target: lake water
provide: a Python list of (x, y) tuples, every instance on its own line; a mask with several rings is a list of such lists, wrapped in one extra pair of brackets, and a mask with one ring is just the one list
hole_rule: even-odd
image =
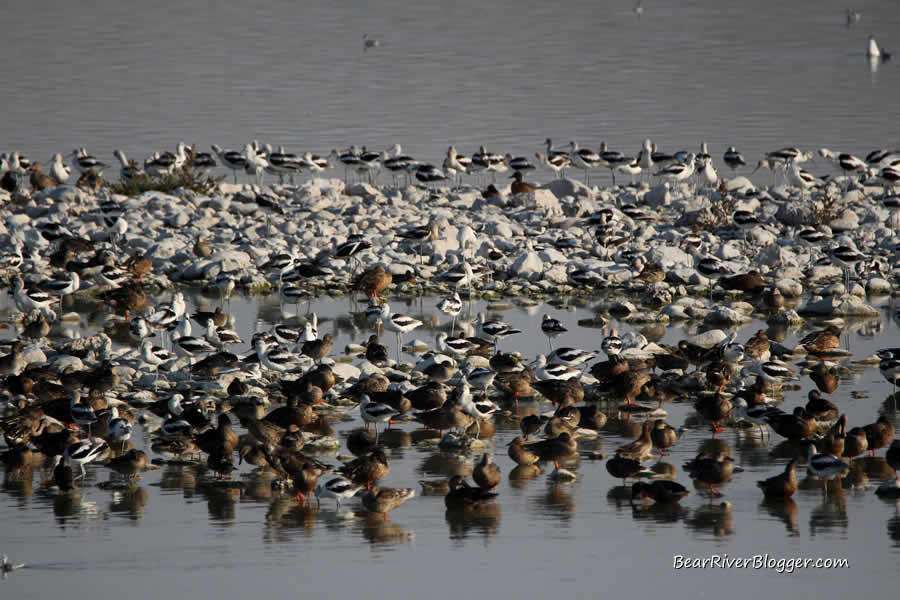
[[(405, 2), (306, 4), (290, 2), (154, 3), (13, 3), (5, 8), (0, 53), (5, 57), (3, 151), (19, 150), (38, 161), (82, 145), (111, 162), (115, 147), (137, 159), (184, 142), (238, 147), (250, 139), (321, 153), (356, 142), (380, 150), (396, 142), (423, 159), (439, 162), (450, 143), (469, 153), (483, 143), (489, 149), (531, 155), (549, 138), (634, 152), (648, 135), (669, 151), (708, 142), (715, 158), (733, 143), (752, 161), (766, 150), (790, 144), (809, 149), (825, 146), (858, 153), (900, 145), (895, 106), (900, 89), (897, 60), (872, 71), (864, 55), (867, 34), (896, 52), (900, 13), (890, 0), (861, 3), (862, 21), (846, 28), (843, 1), (729, 3), (695, 0), (644, 3), (644, 16), (637, 20), (631, 2), (576, 1), (524, 6), (522, 2)], [(665, 595), (674, 599), (726, 593), (731, 599), (756, 598), (771, 589), (829, 597), (852, 593), (891, 594), (900, 549), (900, 510), (863, 490), (823, 497), (821, 490), (802, 490), (786, 505), (766, 505), (754, 483), (783, 469), (757, 441), (729, 432), (723, 435), (746, 470), (724, 488), (727, 511), (694, 493), (676, 514), (634, 510), (613, 491), (620, 484), (607, 474), (603, 461), (582, 461), (574, 484), (553, 486), (544, 474), (531, 481), (510, 482), (505, 446), (518, 430), (502, 423), (493, 442), (504, 477), (495, 512), (465, 522), (447, 518), (441, 497), (416, 497), (378, 523), (335, 512), (329, 501), (318, 514), (297, 510), (291, 498), (272, 498), (264, 485), (234, 495), (202, 487), (191, 470), (171, 467), (145, 474), (133, 495), (86, 487), (79, 502), (69, 503), (43, 491), (37, 474), (31, 486), (6, 482), (0, 494), (0, 551), (30, 566), (0, 582), (0, 596), (12, 598), (158, 596), (234, 597), (260, 594), (376, 598), (416, 593), (439, 599), (483, 594), (507, 597)], [(726, 553), (732, 557), (848, 557), (850, 570), (800, 570), (788, 575), (769, 570), (672, 571), (673, 555), (700, 557)], [(898, 423), (885, 381), (871, 366), (844, 382), (834, 396), (853, 426), (873, 422), (882, 412)], [(415, 481), (466, 467), (399, 438), (386, 486), (416, 487)], [(507, 310), (505, 317), (527, 332), (503, 345), (533, 354), (548, 347), (537, 326), (544, 311), (573, 323), (593, 313), (544, 308)], [(845, 340), (857, 359), (900, 340), (889, 302), (880, 321), (854, 324)], [(232, 305), (243, 338), (277, 318), (277, 303), (237, 300)], [(348, 309), (346, 299), (313, 304), (339, 349), (368, 335), (336, 324)], [(681, 466), (710, 434), (692, 428), (667, 459), (687, 485)], [(574, 327), (557, 344), (597, 349), (601, 331)], [(582, 446), (608, 453), (631, 438), (606, 434)], [(676, 427), (693, 411), (688, 403), (665, 406)], [(811, 382), (786, 397), (785, 408), (803, 404)], [(433, 315), (432, 299), (400, 309)], [(380, 38), (382, 46), (363, 53), (363, 33)], [(686, 332), (669, 326), (662, 341), (675, 342)], [(91, 482), (106, 479), (107, 469), (89, 468)], [(744, 341), (761, 325), (755, 322), (739, 331)]]
[[(437, 598), (458, 597), (460, 587), (480, 593), (538, 597), (550, 589), (580, 597), (600, 591), (612, 595), (648, 594), (664, 584), (674, 597), (696, 596), (698, 587), (731, 585), (729, 598), (757, 597), (760, 586), (779, 581), (831, 597), (865, 583), (869, 590), (887, 592), (900, 552), (900, 512), (895, 504), (877, 499), (871, 488), (822, 495), (822, 489), (801, 489), (789, 503), (766, 504), (754, 482), (781, 471), (785, 461), (768, 455), (782, 440), (774, 434), (766, 448), (757, 437), (730, 430), (721, 436), (745, 470), (722, 488), (730, 507), (726, 509), (694, 491), (675, 511), (633, 510), (601, 461), (580, 460), (576, 483), (553, 485), (546, 472), (529, 481), (511, 481), (506, 444), (519, 433), (516, 423), (502, 420), (490, 445), (504, 474), (495, 511), (462, 521), (446, 515), (442, 497), (418, 496), (391, 513), (386, 521), (355, 516), (352, 500), (338, 513), (327, 499), (318, 513), (299, 509), (290, 495), (274, 497), (268, 483), (252, 483), (247, 464), (236, 475), (249, 483), (244, 493), (208, 488), (193, 468), (168, 466), (143, 475), (136, 493), (122, 493), (87, 486), (75, 502), (44, 490), (38, 473), (30, 484), (6, 481), (0, 494), (0, 519), (4, 524), (0, 550), (30, 565), (0, 583), (5, 598), (44, 598), (66, 588), (81, 597), (123, 589), (134, 598), (157, 598), (163, 585), (168, 593), (193, 593), (202, 597), (259, 593), (385, 597), (420, 588)], [(385, 486), (418, 488), (416, 480), (470, 472), (475, 456), (444, 455), (415, 442), (412, 423), (389, 437), (391, 468)], [(504, 318), (525, 332), (504, 341), (506, 349), (521, 348), (528, 357), (549, 347), (538, 325), (544, 312), (559, 318), (572, 327), (555, 344), (596, 349), (604, 332), (574, 325), (594, 314), (590, 306), (565, 311), (542, 305), (503, 311)], [(735, 558), (767, 553), (773, 558), (820, 557), (848, 558), (850, 571), (797, 570), (792, 574), (752, 570), (672, 571), (673, 555), (697, 557), (727, 554)], [(853, 426), (871, 422), (881, 413), (900, 425), (889, 387), (874, 367), (858, 367), (833, 396)], [(895, 304), (885, 298), (882, 318), (851, 324), (842, 344), (858, 359), (898, 340), (898, 324), (890, 319)], [(336, 353), (371, 333), (349, 325), (347, 299), (321, 299), (310, 307), (320, 316), (320, 334), (334, 333)], [(262, 302), (236, 297), (230, 306), (243, 339), (279, 320), (278, 300)], [(664, 461), (677, 470), (677, 480), (691, 487), (682, 466), (710, 436), (707, 428), (691, 428)], [(633, 437), (605, 431), (596, 441), (582, 440), (579, 448), (608, 454)], [(399, 309), (430, 322), (437, 316), (433, 297), (407, 304), (392, 299)], [(690, 402), (667, 404), (668, 421), (678, 427), (693, 413)], [(799, 389), (785, 393), (784, 409), (803, 404), (812, 383), (804, 377)], [(876, 486), (889, 470), (881, 458), (862, 463)], [(655, 334), (663, 343), (673, 343), (694, 330), (673, 326)], [(89, 466), (89, 484), (109, 479), (108, 469)], [(437, 330), (424, 327), (409, 336), (431, 342)], [(740, 329), (738, 339), (745, 340), (764, 323), (754, 322)], [(783, 342), (790, 346), (808, 330), (789, 332)], [(133, 441), (138, 447), (150, 445), (141, 428)], [(190, 305), (206, 306), (209, 300), (189, 294)], [(339, 435), (358, 425), (357, 421), (337, 424)], [(467, 317), (486, 307), (478, 302), (467, 309)], [(382, 338), (395, 353), (392, 334)], [(613, 322), (623, 334), (632, 326)], [(522, 411), (535, 408), (525, 401)]]
[[(254, 138), (293, 150), (323, 153), (357, 142), (379, 151), (396, 142), (422, 159), (439, 163), (449, 143), (470, 154), (484, 143), (489, 149), (532, 156), (549, 136), (560, 146), (573, 139), (595, 149), (604, 140), (613, 148), (634, 154), (648, 135), (667, 150), (694, 149), (705, 139), (718, 162), (727, 145), (737, 145), (750, 163), (767, 150), (791, 144), (811, 150), (823, 146), (859, 153), (900, 144), (900, 129), (893, 127), (900, 84), (899, 62), (888, 62), (872, 74), (865, 56), (867, 35), (873, 34), (887, 50), (897, 50), (900, 13), (890, 0), (856, 3), (863, 19), (853, 27), (845, 26), (845, 3), (837, 0), (739, 3), (696, 0), (645, 2), (643, 18), (635, 18), (632, 1), (561, 1), (527, 6), (520, 2), (359, 2), (301, 5), (291, 2), (226, 2), (199, 6), (166, 1), (134, 6), (102, 0), (92, 10), (73, 3), (13, 3), (5, 13), (11, 26), (0, 41), (0, 54), (9, 58), (2, 87), (5, 99), (3, 151), (17, 149), (40, 161), (82, 145), (111, 162), (115, 147), (138, 159), (185, 141), (207, 150), (210, 143), (237, 148)], [(383, 44), (363, 53), (362, 36), (368, 32)]]

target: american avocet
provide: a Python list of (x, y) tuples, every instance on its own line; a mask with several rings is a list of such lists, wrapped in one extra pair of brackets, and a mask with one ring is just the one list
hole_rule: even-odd
[(407, 315), (396, 313), (391, 313), (384, 322), (384, 328), (396, 332), (398, 363), (400, 359), (400, 354), (402, 347), (402, 335), (408, 333), (422, 325), (422, 322)]
[(261, 336), (254, 341), (254, 346), (260, 365), (266, 369), (279, 372), (286, 372), (296, 366), (294, 355), (269, 342), (266, 342)]
[(567, 154), (562, 154), (552, 157), (548, 157), (541, 153), (536, 153), (535, 155), (538, 163), (551, 169), (558, 178), (571, 164), (571, 160)]
[(144, 174), (143, 169), (140, 168), (135, 161), (129, 161), (122, 150), (116, 149), (113, 154), (120, 161), (120, 170), (119, 174), (122, 181), (129, 182), (134, 180)]
[(567, 332), (568, 330), (560, 320), (552, 317), (548, 314), (544, 314), (542, 318), (541, 329), (544, 333), (551, 334), (555, 333), (557, 334)]
[(179, 336), (175, 331), (169, 336), (176, 354), (183, 357), (188, 357), (189, 361), (188, 367), (189, 377), (192, 378), (192, 370), (194, 357), (200, 354), (205, 354), (215, 352), (217, 348), (202, 338), (186, 335)]
[(563, 380), (567, 380), (575, 378), (580, 378), (582, 374), (582, 370), (562, 364), (557, 363), (553, 364), (548, 364), (547, 357), (543, 354), (539, 354), (533, 364), (536, 377), (540, 380), (550, 380), (554, 379)]
[(83, 175), (91, 171), (102, 174), (102, 170), (108, 166), (108, 165), (100, 161), (95, 157), (87, 153), (86, 149), (82, 148), (77, 148), (72, 153), (72, 165)]
[(792, 158), (787, 160), (787, 172), (790, 183), (804, 191), (822, 184), (821, 180), (815, 177), (805, 170), (800, 168), (797, 162)]
[(254, 176), (257, 185), (261, 187), (264, 177), (265, 171), (268, 165), (268, 162), (263, 154), (258, 153), (252, 144), (249, 143), (244, 146), (243, 156), (245, 160), (245, 165), (244, 169), (247, 174)]
[(443, 181), (447, 181), (448, 177), (441, 169), (431, 164), (420, 164), (416, 166), (414, 175), (417, 180), (426, 185)]
[(45, 292), (37, 290), (30, 290), (26, 289), (23, 279), (17, 274), (14, 281), (14, 289), (13, 293), (15, 304), (22, 312), (27, 313), (34, 311), (39, 311), (43, 312), (48, 309), (55, 301), (53, 297)]
[(61, 183), (65, 183), (70, 176), (71, 172), (70, 168), (63, 163), (62, 153), (55, 153), (51, 160), (49, 173)]
[(900, 166), (895, 167), (893, 166), (889, 166), (881, 169), (876, 176), (884, 182), (886, 189), (893, 189), (900, 181)]
[(393, 184), (396, 188), (397, 182), (396, 176), (401, 173), (409, 174), (410, 169), (414, 169), (418, 162), (411, 156), (403, 154), (402, 148), (400, 144), (396, 144), (381, 154), (381, 164), (382, 168), (390, 172), (393, 180)]
[(734, 146), (729, 146), (723, 156), (723, 160), (729, 168), (733, 171), (742, 166), (746, 166), (746, 162), (740, 152), (738, 152)]
[(614, 167), (614, 171), (620, 172), (629, 175), (631, 180), (631, 184), (634, 185), (635, 181), (635, 176), (640, 176), (644, 172), (641, 166), (639, 157), (635, 157), (628, 162), (624, 162), (619, 164)]
[(116, 442), (122, 442), (122, 448), (124, 451), (125, 442), (131, 438), (132, 432), (132, 424), (126, 419), (119, 416), (117, 407), (111, 407), (108, 422), (108, 434), (111, 441)]
[(483, 144), (476, 153), (472, 157), (473, 165), (477, 165), (491, 173), (492, 178), (492, 182), (495, 182), (497, 173), (504, 172), (508, 169), (505, 156), (499, 153), (492, 152), (488, 152)]
[(585, 178), (585, 183), (589, 185), (589, 170), (593, 169), (605, 164), (603, 160), (597, 152), (586, 148), (579, 148), (578, 143), (573, 140), (570, 143), (570, 159), (572, 164), (576, 167), (584, 170)]
[(245, 171), (248, 165), (248, 160), (246, 156), (239, 151), (231, 150), (225, 150), (213, 143), (211, 147), (223, 165), (233, 171), (234, 183), (237, 184), (237, 171)]
[(573, 368), (583, 365), (597, 357), (598, 353), (577, 348), (563, 347), (555, 350), (547, 357), (548, 363), (565, 365)]
[(452, 145), (448, 147), (447, 154), (443, 162), (442, 167), (448, 176), (457, 176), (457, 186), (461, 185), (462, 181), (462, 175), (467, 173), (467, 168), (460, 159), (457, 149)]
[(455, 320), (461, 311), (463, 305), (457, 290), (452, 296), (447, 298), (443, 298), (437, 305), (438, 310), (452, 318), (451, 331), (451, 336), (455, 330)]
[(523, 156), (514, 157), (508, 153), (505, 156), (506, 165), (513, 171), (526, 171), (535, 170), (535, 166), (531, 163), (527, 157)]
[(60, 313), (62, 310), (63, 297), (69, 295), (73, 294), (79, 290), (80, 286), (80, 278), (77, 272), (72, 271), (66, 279), (53, 279), (43, 282), (40, 287), (45, 292), (59, 298)]
[(365, 429), (368, 429), (371, 423), (375, 429), (376, 437), (376, 444), (378, 435), (377, 423), (389, 423), (393, 416), (399, 414), (398, 411), (385, 403), (373, 402), (367, 394), (363, 394), (360, 401), (359, 407), (361, 416), (365, 424)]
[(634, 157), (624, 155), (622, 152), (608, 149), (605, 142), (602, 142), (599, 155), (604, 164), (610, 171), (612, 179), (612, 185), (615, 186), (615, 174), (617, 167), (630, 164), (634, 161)]
[(381, 46), (381, 41), (376, 38), (372, 38), (366, 33), (363, 37), (363, 45), (364, 51), (374, 48)]
[(318, 498), (322, 497), (335, 499), (336, 503), (336, 509), (340, 509), (341, 501), (347, 499), (354, 497), (363, 487), (354, 483), (350, 480), (341, 476), (330, 478), (324, 483), (319, 483), (314, 491), (318, 503)]
[(829, 256), (833, 262), (837, 264), (843, 268), (845, 276), (845, 285), (849, 291), (850, 272), (860, 263), (868, 259), (868, 257), (853, 246), (846, 245), (842, 245), (834, 248), (829, 251)]
[(696, 268), (699, 273), (710, 280), (710, 299), (712, 295), (713, 282), (723, 277), (731, 276), (735, 273), (729, 265), (717, 257), (710, 255), (706, 255), (699, 258)]
[(103, 439), (92, 437), (87, 439), (81, 440), (70, 445), (64, 450), (64, 457), (70, 461), (79, 465), (81, 472), (81, 477), (85, 478), (85, 465), (97, 459), (109, 450), (107, 443)]
[(808, 447), (808, 452), (807, 473), (825, 480), (824, 490), (827, 495), (828, 481), (839, 477), (851, 468), (849, 464), (829, 454), (818, 453), (814, 444), (810, 443)]
[(478, 335), (490, 341), (493, 341), (496, 348), (500, 340), (511, 335), (521, 333), (521, 330), (512, 327), (498, 318), (486, 319), (484, 313), (479, 313), (476, 319), (476, 331)]
[(662, 177), (669, 181), (680, 182), (689, 179), (694, 173), (695, 169), (694, 154), (688, 153), (685, 161), (672, 163), (656, 172), (654, 175)]
[(618, 335), (617, 330), (614, 328), (610, 330), (610, 334), (603, 339), (601, 343), (601, 350), (610, 358), (617, 356), (621, 353), (624, 347), (624, 342)]

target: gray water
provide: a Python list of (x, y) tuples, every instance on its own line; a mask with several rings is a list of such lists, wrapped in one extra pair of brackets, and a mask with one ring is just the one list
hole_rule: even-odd
[[(592, 149), (605, 141), (613, 148), (634, 154), (648, 135), (667, 150), (694, 149), (705, 139), (717, 161), (727, 146), (735, 144), (751, 162), (767, 150), (791, 144), (811, 150), (823, 146), (859, 153), (900, 144), (895, 97), (900, 93), (900, 61), (887, 62), (872, 74), (865, 56), (867, 35), (873, 34), (887, 50), (899, 50), (900, 12), (891, 0), (856, 3), (863, 20), (847, 28), (842, 1), (715, 2), (710, 0), (646, 1), (643, 17), (635, 18), (632, 1), (488, 2), (352, 2), (317, 3), (229, 1), (207, 5), (166, 1), (140, 4), (99, 1), (92, 10), (75, 3), (12, 3), (3, 14), (9, 26), (0, 40), (0, 56), (5, 56), (3, 151), (17, 149), (39, 161), (81, 145), (111, 162), (115, 147), (138, 159), (185, 141), (206, 150), (211, 142), (238, 149), (253, 138), (293, 150), (323, 153), (355, 143), (380, 150), (397, 141), (421, 159), (439, 163), (450, 143), (469, 153), (484, 143), (489, 149), (532, 156), (549, 136), (560, 146), (573, 139)], [(363, 53), (363, 33), (381, 39), (381, 46)]]
[[(151, 3), (12, 3), (4, 9), (3, 151), (18, 150), (38, 161), (82, 145), (111, 162), (114, 147), (137, 159), (184, 142), (238, 147), (250, 139), (321, 153), (356, 142), (379, 150), (397, 141), (424, 160), (439, 161), (449, 143), (469, 153), (478, 146), (530, 156), (547, 137), (634, 152), (648, 135), (668, 151), (708, 141), (714, 157), (734, 143), (752, 160), (766, 150), (789, 144), (809, 149), (825, 146), (859, 153), (900, 144), (896, 120), (899, 62), (888, 62), (873, 73), (863, 54), (868, 33), (895, 52), (900, 13), (892, 1), (857, 3), (863, 21), (846, 28), (843, 1), (648, 2), (639, 21), (630, 2), (551, 2), (529, 7), (520, 2), (349, 2), (307, 5), (293, 2)], [(493, 443), (504, 477), (495, 513), (466, 522), (448, 521), (441, 497), (416, 497), (379, 523), (336, 512), (329, 501), (318, 514), (297, 510), (290, 498), (271, 498), (265, 485), (234, 495), (197, 486), (193, 471), (170, 467), (143, 475), (138, 493), (126, 494), (87, 487), (75, 504), (43, 491), (38, 473), (28, 486), (7, 481), (0, 493), (0, 550), (30, 566), (0, 583), (3, 598), (110, 597), (294, 595), (332, 597), (424, 594), (437, 598), (483, 595), (528, 598), (562, 595), (577, 597), (663, 594), (675, 598), (728, 594), (729, 598), (756, 598), (772, 589), (831, 597), (857, 592), (890, 594), (900, 546), (900, 512), (867, 489), (823, 498), (821, 490), (802, 490), (783, 506), (764, 505), (754, 482), (782, 471), (758, 440), (725, 433), (745, 471), (723, 488), (731, 509), (724, 510), (693, 493), (677, 514), (636, 511), (612, 492), (618, 485), (600, 462), (581, 461), (577, 483), (553, 486), (545, 474), (527, 482), (510, 482), (505, 446), (518, 430), (501, 424)], [(725, 554), (849, 558), (850, 570), (801, 570), (789, 575), (767, 570), (672, 571), (673, 554), (701, 557)], [(898, 423), (887, 384), (871, 366), (844, 382), (834, 396), (853, 426), (870, 423), (882, 412)], [(402, 488), (461, 467), (413, 444), (391, 450), (392, 472), (384, 484)], [(880, 321), (854, 324), (845, 341), (857, 358), (900, 341), (889, 303)], [(504, 316), (527, 333), (506, 343), (531, 355), (548, 347), (537, 326), (544, 311), (574, 323), (592, 313), (540, 309), (507, 311)], [(235, 300), (232, 307), (243, 339), (278, 318), (275, 304)], [(710, 434), (693, 428), (667, 458), (687, 485), (681, 466)], [(596, 349), (601, 331), (573, 327), (557, 344)], [(314, 304), (328, 332), (349, 307), (341, 300)], [(607, 453), (631, 438), (606, 434), (583, 446)], [(688, 403), (665, 406), (676, 427), (692, 412)], [(804, 403), (810, 381), (788, 394), (785, 409)], [(340, 328), (336, 349), (369, 334)], [(434, 314), (432, 299), (402, 309), (415, 314)], [(383, 40), (382, 46), (363, 53), (364, 32)], [(662, 341), (674, 342), (686, 332), (669, 326)], [(92, 483), (108, 478), (105, 468), (89, 468)], [(755, 322), (740, 330), (742, 340), (761, 326)]]

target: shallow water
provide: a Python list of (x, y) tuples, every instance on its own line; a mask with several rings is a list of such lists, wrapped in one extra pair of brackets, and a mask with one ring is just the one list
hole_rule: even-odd
[[(510, 480), (512, 465), (504, 447), (519, 432), (515, 422), (501, 421), (490, 445), (504, 474), (495, 510), (462, 520), (446, 514), (442, 497), (417, 496), (380, 521), (353, 515), (357, 502), (348, 502), (339, 514), (328, 500), (318, 513), (298, 509), (291, 496), (274, 496), (267, 483), (252, 485), (246, 464), (238, 473), (249, 485), (243, 493), (207, 487), (192, 468), (171, 466), (144, 474), (135, 494), (86, 487), (76, 502), (43, 490), (38, 473), (30, 485), (6, 481), (0, 494), (0, 521), (4, 522), (1, 550), (30, 565), (0, 584), (9, 597), (42, 598), (69, 588), (82, 597), (119, 588), (136, 598), (157, 598), (163, 585), (168, 593), (218, 594), (287, 593), (388, 596), (404, 589), (424, 589), (438, 598), (459, 596), (460, 581), (466, 590), (534, 598), (549, 588), (581, 597), (595, 592), (648, 594), (664, 581), (674, 597), (694, 596), (698, 586), (744, 583), (729, 589), (729, 597), (750, 598), (759, 594), (754, 585), (776, 579), (830, 596), (862, 585), (885, 592), (900, 552), (900, 511), (875, 496), (872, 487), (823, 495), (822, 489), (800, 489), (791, 502), (766, 504), (754, 482), (781, 471), (786, 460), (768, 457), (781, 440), (774, 435), (766, 448), (756, 436), (731, 430), (721, 436), (745, 470), (722, 488), (730, 507), (726, 509), (695, 492), (675, 510), (632, 509), (601, 461), (580, 460), (575, 483), (553, 485), (547, 471), (531, 480)], [(442, 455), (421, 445), (410, 423), (388, 437), (392, 469), (384, 485), (417, 488), (417, 480), (470, 471), (477, 456)], [(576, 326), (577, 321), (595, 315), (590, 306), (565, 310), (543, 305), (526, 309), (516, 306), (501, 314), (525, 333), (504, 340), (504, 349), (521, 349), (527, 357), (549, 349), (538, 323), (546, 311), (571, 327), (555, 344), (596, 349), (604, 332)], [(788, 575), (769, 570), (671, 571), (674, 554), (698, 557), (726, 554), (734, 558), (767, 553), (774, 558), (807, 557), (848, 558), (851, 570), (798, 570)], [(860, 367), (833, 395), (853, 426), (871, 422), (881, 413), (900, 424), (887, 384), (874, 367)], [(890, 319), (894, 302), (883, 299), (883, 318), (851, 324), (843, 343), (858, 360), (898, 340), (898, 324)], [(350, 325), (348, 299), (319, 299), (310, 306), (320, 316), (320, 333), (333, 332), (338, 355), (347, 343), (365, 340), (370, 331)], [(258, 301), (237, 296), (230, 305), (243, 339), (279, 319), (278, 300)], [(681, 467), (711, 435), (706, 428), (691, 428), (665, 461), (676, 469), (679, 482), (690, 484)], [(406, 306), (395, 297), (394, 307), (430, 322), (437, 314), (434, 298), (417, 299)], [(633, 437), (604, 432), (596, 441), (582, 441), (579, 446), (608, 454)], [(689, 402), (664, 405), (674, 426), (682, 425), (693, 411)], [(783, 409), (802, 404), (812, 383), (804, 377), (800, 388), (786, 392)], [(874, 486), (891, 471), (879, 460), (863, 462)], [(688, 331), (672, 325), (662, 333), (662, 342), (674, 342)], [(104, 467), (89, 467), (88, 482), (95, 484), (110, 477)], [(407, 337), (432, 342), (437, 329), (424, 327)], [(755, 322), (739, 329), (742, 341), (764, 324)], [(790, 346), (807, 330), (789, 332), (783, 342)], [(145, 431), (132, 439), (138, 447), (149, 445)], [(203, 306), (210, 300), (189, 294), (189, 303)], [(359, 423), (338, 423), (339, 435)], [(393, 335), (382, 336), (393, 354)], [(622, 334), (632, 327), (613, 322)], [(526, 401), (522, 411), (536, 408)], [(469, 311), (484, 310), (478, 302)]]
[[(354, 143), (380, 150), (397, 141), (422, 160), (440, 162), (449, 143), (470, 154), (482, 143), (490, 149), (532, 156), (549, 136), (560, 146), (572, 139), (594, 149), (604, 140), (613, 148), (634, 154), (649, 135), (665, 150), (692, 149), (705, 139), (718, 162), (727, 145), (735, 144), (753, 162), (765, 151), (790, 144), (809, 149), (827, 146), (859, 154), (900, 144), (897, 127), (891, 127), (900, 81), (897, 60), (871, 73), (865, 55), (867, 35), (873, 34), (887, 50), (897, 50), (900, 14), (889, 0), (856, 4), (863, 21), (847, 28), (844, 1), (750, 2), (644, 2), (644, 15), (637, 20), (630, 0), (607, 2), (593, 0), (541, 3), (459, 1), (313, 3), (228, 1), (213, 5), (160, 2), (131, 5), (103, 0), (92, 10), (68, 2), (48, 7), (13, 2), (4, 15), (12, 26), (0, 40), (0, 55), (10, 58), (2, 85), (5, 101), (3, 151), (19, 150), (38, 161), (82, 145), (111, 162), (115, 147), (136, 160), (184, 141), (207, 151), (210, 143), (239, 148), (253, 137), (295, 151), (325, 152)], [(363, 53), (363, 33), (380, 38), (382, 46)]]

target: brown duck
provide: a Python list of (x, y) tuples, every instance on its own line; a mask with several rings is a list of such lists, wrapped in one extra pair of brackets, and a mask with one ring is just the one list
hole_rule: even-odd
[(622, 446), (617, 449), (616, 454), (624, 458), (628, 458), (642, 462), (653, 457), (651, 452), (653, 445), (651, 437), (651, 432), (654, 426), (653, 422), (648, 420), (644, 422), (641, 428), (641, 434), (637, 439), (630, 443)]
[(573, 456), (577, 453), (577, 443), (573, 437), (567, 432), (563, 432), (558, 437), (544, 440), (531, 445), (529, 449), (540, 457), (540, 461), (553, 461), (557, 469), (559, 468), (558, 461)]
[(815, 354), (825, 353), (840, 347), (840, 337), (841, 333), (840, 329), (833, 325), (821, 330), (812, 332), (800, 340), (799, 345), (805, 348), (808, 353)]
[(415, 491), (410, 488), (380, 488), (376, 487), (367, 491), (362, 495), (361, 500), (363, 507), (368, 511), (374, 513), (383, 513), (386, 520), (387, 513), (396, 508), (409, 499), (415, 496)]
[(390, 470), (390, 465), (386, 455), (382, 450), (378, 449), (370, 454), (362, 456), (345, 464), (336, 471), (343, 474), (357, 484), (366, 486), (367, 489), (385, 477), (386, 477)]
[(804, 408), (807, 413), (815, 418), (819, 422), (831, 422), (838, 418), (839, 412), (837, 406), (828, 400), (822, 397), (821, 393), (817, 390), (811, 390), (808, 394), (808, 401)]
[(768, 360), (770, 356), (770, 342), (764, 330), (761, 329), (744, 344), (744, 354), (746, 359), (755, 361), (764, 360)]
[(829, 395), (829, 399), (835, 390), (838, 388), (840, 380), (836, 365), (825, 362), (820, 362), (810, 371), (810, 377), (820, 391)]
[(448, 509), (478, 510), (485, 507), (497, 494), (480, 487), (473, 487), (468, 484), (462, 476), (456, 475), (450, 479), (449, 486), (450, 490), (445, 497), (445, 504)]
[(798, 459), (794, 457), (787, 465), (783, 473), (777, 475), (762, 481), (758, 481), (757, 485), (763, 492), (766, 497), (790, 497), (795, 493), (798, 487), (798, 482), (795, 471)]
[(475, 467), (473, 471), (473, 480), (480, 488), (487, 489), (494, 489), (501, 482), (501, 473), (498, 465), (492, 461), (492, 457), (489, 453), (485, 453), (479, 462)]
[(534, 382), (531, 386), (552, 402), (555, 407), (557, 405), (563, 407), (573, 405), (584, 400), (584, 391), (583, 386), (579, 380), (574, 378), (566, 380), (551, 379)]
[(723, 431), (723, 428), (718, 425), (718, 422), (726, 418), (731, 412), (733, 407), (731, 401), (720, 393), (717, 393), (713, 396), (702, 397), (695, 402), (694, 407), (697, 412), (704, 418), (712, 422), (714, 434)]
[(841, 457), (854, 458), (863, 454), (868, 450), (868, 442), (865, 430), (860, 427), (855, 427), (847, 431), (844, 442), (844, 449)]
[(712, 496), (721, 496), (721, 493), (714, 489), (714, 486), (730, 481), (733, 473), (733, 458), (729, 456), (725, 456), (720, 453), (713, 458), (701, 453), (695, 459), (684, 465), (685, 470), (690, 473), (691, 478), (707, 485)]
[(524, 443), (524, 439), (521, 437), (516, 437), (508, 446), (508, 455), (517, 465), (524, 466), (528, 466), (533, 465), (539, 461), (540, 457), (529, 449)]
[(632, 485), (632, 499), (637, 498), (648, 498), (657, 503), (676, 503), (691, 493), (682, 485), (674, 481), (668, 480), (656, 480), (649, 483), (637, 482)]
[(868, 450), (871, 456), (874, 456), (875, 450), (885, 447), (893, 440), (895, 431), (893, 424), (888, 419), (886, 416), (880, 416), (875, 423), (863, 426), (868, 446)]
[(653, 427), (650, 432), (650, 436), (654, 446), (659, 450), (661, 456), (668, 456), (665, 450), (673, 446), (677, 442), (678, 436), (677, 430), (661, 419), (658, 419), (653, 422)]
[(781, 412), (773, 414), (767, 419), (768, 423), (777, 434), (789, 440), (795, 441), (805, 439), (811, 435), (816, 431), (817, 426), (815, 418), (808, 414), (803, 407), (796, 407), (792, 413), (787, 413)]

